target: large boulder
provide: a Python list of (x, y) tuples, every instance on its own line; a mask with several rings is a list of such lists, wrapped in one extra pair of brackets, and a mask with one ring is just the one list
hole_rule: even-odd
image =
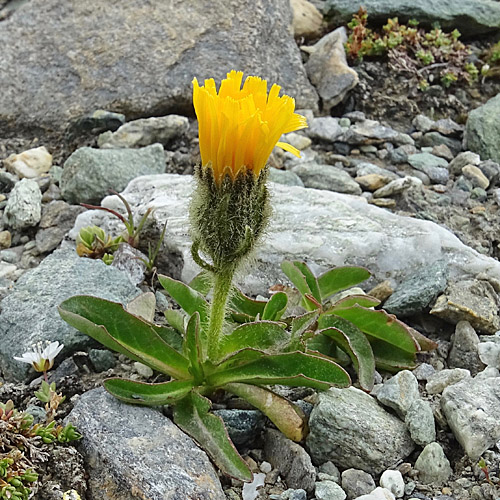
[(410, 0), (326, 0), (324, 8), (326, 15), (334, 20), (336, 24), (343, 24), (349, 21), (362, 5), (368, 11), (370, 21), (377, 22), (386, 22), (388, 18), (397, 17), (402, 21), (413, 19), (429, 24), (439, 22), (443, 28), (452, 29), (458, 28), (461, 33), (471, 35), (485, 33), (497, 30), (500, 26), (500, 3), (494, 0), (475, 0), (470, 2), (462, 0), (422, 0), (418, 1)]
[(466, 148), (475, 153), (479, 154), (482, 160), (493, 160), (500, 163), (500, 145), (498, 138), (500, 134), (500, 94), (489, 100), (483, 105), (470, 112), (467, 120), (464, 139)]
[(285, 92), (295, 97), (299, 107), (317, 108), (317, 95), (307, 78), (296, 43), (291, 32), (292, 14), (289, 0), (200, 0), (192, 2), (125, 0), (87, 0), (82, 2), (53, 0), (32, 0), (21, 4), (10, 17), (0, 23), (0, 89), (0, 134), (7, 134), (20, 129), (60, 129), (70, 120), (101, 108), (120, 112), (131, 118), (166, 114), (172, 111), (191, 112), (192, 92), (191, 81), (195, 76), (200, 80), (211, 77), (221, 80), (230, 69), (241, 69), (280, 84)]
[[(410, 275), (438, 261), (445, 262), (449, 282), (457, 281), (457, 277), (475, 275), (483, 272), (495, 279), (500, 279), (500, 263), (496, 260), (480, 254), (462, 243), (449, 231), (433, 222), (395, 215), (386, 210), (368, 204), (360, 197), (313, 189), (270, 183), (274, 212), (262, 243), (257, 252), (255, 264), (248, 267), (238, 280), (250, 294), (265, 294), (269, 286), (287, 281), (279, 267), (283, 259), (306, 260), (316, 274), (337, 265), (361, 265), (367, 267), (374, 275), (367, 287), (389, 278), (394, 286)], [(137, 213), (143, 214), (149, 206), (155, 209), (154, 216), (159, 234), (165, 220), (169, 221), (162, 256), (172, 262), (178, 262), (177, 275), (188, 282), (199, 272), (190, 255), (191, 242), (188, 229), (188, 206), (193, 188), (192, 177), (168, 174), (135, 178), (122, 193)], [(113, 216), (108, 216), (101, 211), (89, 211), (79, 216), (72, 232), (74, 236), (80, 227), (95, 223), (109, 229), (111, 224), (118, 228)], [(116, 196), (103, 199), (103, 206), (119, 209), (122, 205)]]
[(0, 371), (6, 379), (22, 380), (34, 372), (30, 365), (18, 362), (12, 357), (21, 355), (27, 351), (31, 351), (32, 345), (41, 341), (58, 341), (66, 346), (60, 357), (96, 344), (93, 340), (70, 326), (60, 318), (57, 308), (62, 301), (76, 294), (87, 294), (123, 303), (127, 303), (140, 292), (131, 282), (127, 275), (114, 267), (105, 265), (102, 261), (80, 258), (73, 249), (64, 248), (56, 251), (48, 257), (35, 269), (26, 272), (17, 282), (14, 289), (0, 304)]

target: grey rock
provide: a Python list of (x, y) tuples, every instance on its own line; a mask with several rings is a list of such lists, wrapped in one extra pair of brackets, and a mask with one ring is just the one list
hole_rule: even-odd
[(422, 311), (441, 293), (446, 289), (447, 283), (447, 265), (445, 261), (440, 261), (424, 268), (419, 272), (409, 277), (397, 287), (394, 292), (384, 304), (384, 308), (391, 313), (403, 317), (418, 313)]
[(374, 490), (376, 486), (373, 477), (368, 473), (362, 470), (350, 468), (342, 472), (341, 481), (341, 485), (347, 496), (348, 500), (354, 499), (362, 495), (367, 494)]
[(415, 468), (419, 473), (419, 480), (425, 484), (442, 484), (449, 478), (452, 473), (452, 470), (449, 462), (442, 448), (438, 443), (434, 442), (427, 445), (420, 454), (415, 464)]
[(344, 100), (349, 91), (355, 87), (359, 81), (357, 73), (347, 65), (344, 45), (347, 41), (347, 35), (345, 27), (340, 27), (324, 36), (315, 45), (307, 48), (311, 55), (305, 65), (308, 76), (311, 82), (316, 88), (323, 104), (323, 109), (328, 110), (332, 108)]
[(390, 182), (384, 186), (376, 190), (373, 194), (374, 198), (383, 198), (390, 197), (403, 192), (413, 187), (422, 185), (422, 182), (418, 179), (414, 177), (405, 177), (396, 179)]
[(469, 370), (471, 375), (475, 375), (484, 369), (484, 365), (479, 356), (478, 352), (479, 338), (477, 334), (468, 321), (461, 321), (457, 323), (448, 358), (448, 366), (451, 368), (463, 368)]
[(0, 369), (6, 379), (23, 380), (32, 371), (29, 365), (17, 362), (12, 357), (29, 350), (33, 343), (46, 340), (58, 341), (66, 346), (60, 356), (68, 355), (93, 345), (93, 341), (85, 335), (76, 331), (60, 318), (57, 308), (62, 301), (74, 295), (81, 294), (93, 295), (110, 300), (126, 303), (139, 293), (126, 275), (116, 269), (105, 265), (102, 261), (80, 258), (72, 248), (58, 249), (49, 256), (35, 269), (26, 272), (17, 282), (14, 289), (2, 302), (2, 310), (0, 314), (0, 342), (3, 347), (0, 352)]
[[(369, 268), (374, 277), (365, 285), (369, 288), (389, 278), (395, 285), (424, 266), (443, 259), (448, 263), (449, 279), (458, 281), (463, 276), (483, 272), (495, 279), (500, 279), (500, 263), (495, 259), (484, 256), (461, 243), (452, 233), (432, 222), (399, 216), (370, 205), (359, 198), (326, 191), (270, 184), (274, 211), (272, 223), (266, 231), (266, 236), (256, 254), (256, 265), (249, 268), (238, 283), (251, 295), (266, 294), (271, 283), (283, 283), (285, 279), (280, 270), (282, 259), (301, 260), (306, 256), (315, 273), (319, 273), (337, 265), (361, 265)], [(200, 271), (192, 260), (190, 251), (191, 243), (186, 230), (188, 226), (188, 205), (193, 187), (191, 176), (165, 174), (160, 176), (148, 176), (132, 181), (123, 193), (135, 214), (143, 214), (149, 206), (155, 208), (153, 220), (157, 235), (161, 232), (164, 222), (168, 219), (168, 243), (162, 250), (165, 259), (183, 262), (174, 272), (187, 283)], [(74, 238), (82, 226), (96, 224), (114, 235), (123, 228), (117, 219), (100, 211), (88, 211), (78, 217), (70, 236)], [(122, 211), (123, 205), (117, 197), (108, 197), (101, 203), (108, 208)]]
[(478, 166), (481, 171), (484, 175), (490, 182), (490, 187), (498, 185), (500, 178), (500, 165), (492, 160), (488, 160), (481, 162)]
[(493, 446), (500, 438), (500, 421), (497, 417), (500, 413), (500, 379), (491, 377), (483, 379), (466, 379), (457, 384), (448, 387), (443, 393), (441, 400), (441, 408), (452, 431), (458, 441), (472, 460), (477, 460), (483, 452)]
[(0, 171), (0, 193), (4, 193), (12, 191), (11, 190), (14, 186), (19, 180), (19, 178), (15, 175), (5, 171), (1, 170)]
[(88, 133), (95, 135), (107, 131), (115, 131), (122, 125), (125, 123), (126, 119), (125, 115), (106, 110), (98, 109), (73, 121), (68, 132), (70, 137), (77, 137), (83, 134)]
[(401, 417), (405, 417), (406, 413), (415, 400), (419, 398), (418, 382), (414, 375), (408, 370), (403, 370), (392, 377), (381, 386), (377, 393), (377, 398), (380, 403), (395, 410)]
[(429, 379), (426, 385), (426, 391), (430, 394), (438, 394), (444, 391), (445, 388), (451, 385), (456, 384), (466, 378), (470, 378), (470, 374), (469, 370), (464, 369), (460, 368), (455, 368), (453, 369), (445, 369), (437, 372), (431, 377)]
[(40, 189), (35, 181), (30, 179), (23, 179), (17, 182), (11, 192), (6, 205), (3, 216), (4, 223), (9, 227), (20, 230), (35, 226), (37, 225), (41, 218), (42, 196)]
[[(301, 489), (289, 489), (285, 491), (280, 495), (275, 495), (274, 498), (277, 500), (306, 500), (307, 498), (307, 494), (305, 490)], [(269, 497), (273, 500), (273, 495)]]
[(349, 144), (356, 145), (382, 144), (388, 142), (396, 145), (411, 144), (415, 143), (408, 135), (397, 131), (389, 127), (383, 126), (379, 122), (371, 120), (363, 120), (365, 121), (355, 123), (343, 134), (343, 140)]
[(435, 374), (436, 370), (433, 366), (427, 363), (420, 363), (413, 371), (414, 376), (420, 381), (427, 380), (433, 375)]
[(443, 135), (450, 136), (460, 136), (464, 130), (463, 126), (458, 124), (448, 117), (444, 119), (439, 119), (433, 123), (431, 129), (436, 131)]
[(471, 165), (467, 165), (462, 168), (462, 173), (465, 178), (469, 179), (474, 187), (479, 187), (483, 189), (487, 189), (490, 183), (489, 179), (488, 179), (478, 167)]
[(278, 469), (284, 478), (288, 486), (292, 488), (301, 488), (310, 493), (314, 488), (316, 473), (315, 469), (307, 452), (298, 444), (288, 439), (280, 432), (273, 429), (268, 429), (264, 438), (264, 453), (267, 460), (272, 464), (274, 468)]
[(443, 144), (447, 146), (451, 151), (454, 155), (458, 155), (462, 148), (462, 143), (457, 139), (451, 137), (445, 136), (436, 131), (432, 131), (425, 134), (419, 141), (420, 147), (433, 147), (438, 146)]
[(478, 373), (474, 378), (476, 380), (486, 380), (484, 379), (499, 377), (500, 373), (499, 369), (492, 367), (486, 367), (483, 371)]
[(67, 420), (76, 426), (83, 435), (79, 448), (84, 457), (89, 478), (88, 483), (90, 496), (104, 500), (132, 500), (140, 497), (155, 500), (162, 500), (166, 498), (196, 498), (202, 500), (226, 500), (216, 473), (207, 456), (193, 441), (160, 412), (154, 409), (123, 404), (100, 388), (92, 390), (80, 396)]
[(436, 3), (431, 0), (424, 0), (416, 3), (409, 0), (327, 0), (324, 7), (325, 14), (330, 17), (335, 17), (336, 23), (345, 23), (351, 20), (353, 14), (357, 13), (360, 6), (364, 6), (370, 14), (370, 22), (386, 22), (388, 18), (399, 16), (403, 20), (414, 18), (426, 24), (437, 22), (443, 27), (452, 29), (457, 28), (463, 33), (468, 35), (488, 32), (497, 30), (500, 25), (500, 8), (494, 0), (478, 0), (472, 3), (465, 3), (460, 0), (449, 0), (444, 3)]
[(380, 487), (376, 487), (369, 495), (358, 497), (358, 500), (360, 498), (363, 500), (395, 500), (395, 497), (393, 493), (389, 490), (385, 488)]
[(356, 175), (359, 177), (365, 176), (371, 174), (375, 174), (383, 176), (391, 180), (395, 180), (400, 179), (399, 175), (387, 169), (379, 167), (379, 166), (371, 163), (365, 162), (360, 162), (355, 165), (356, 171)]
[(128, 149), (105, 149), (101, 150), (84, 147), (77, 150), (66, 160), (61, 181), (61, 191), (63, 198), (72, 203), (99, 203), (103, 197), (109, 193), (109, 189), (120, 191), (124, 189), (130, 180), (141, 175), (162, 173), (165, 169), (165, 162), (162, 145), (156, 144), (136, 150)]
[(38, 252), (43, 253), (52, 251), (60, 244), (66, 234), (73, 226), (77, 216), (86, 209), (80, 206), (70, 205), (63, 201), (58, 200), (45, 205), (43, 209), (38, 231), (36, 235), (36, 245)]
[(450, 174), (455, 175), (460, 175), (462, 172), (462, 168), (467, 165), (472, 165), (477, 166), (480, 164), (481, 160), (479, 155), (473, 152), (469, 151), (465, 151), (457, 155), (450, 163), (448, 167)]
[(111, 351), (99, 349), (90, 349), (88, 352), (90, 360), (96, 372), (101, 372), (106, 371), (114, 367), (116, 363), (116, 359), (114, 355)]
[(389, 152), (389, 159), (392, 163), (397, 164), (407, 163), (409, 156), (417, 153), (416, 147), (410, 144), (406, 144), (408, 145), (403, 145), (396, 148)]
[(474, 187), (471, 192), (471, 196), (470, 194), (471, 199), (476, 200), (482, 203), (486, 201), (487, 197), (487, 192), (483, 189), (479, 187)]
[(497, 138), (500, 131), (500, 120), (499, 116), (500, 100), (500, 94), (489, 100), (483, 105), (475, 109), (469, 113), (465, 132), (464, 141), (467, 148), (480, 155), (481, 159), (486, 160), (490, 159), (496, 162), (500, 162), (500, 149)]
[(309, 137), (316, 139), (329, 142), (333, 142), (339, 138), (343, 133), (342, 129), (339, 124), (339, 119), (332, 117), (318, 117), (313, 119), (310, 123), (309, 127), (306, 131)]
[(362, 191), (358, 183), (346, 172), (342, 169), (329, 165), (322, 165), (315, 163), (300, 164), (293, 168), (292, 172), (299, 176), (305, 187), (310, 188), (333, 191), (341, 193), (360, 195)]
[(343, 500), (346, 498), (346, 494), (340, 486), (336, 483), (332, 481), (319, 481), (321, 482), (316, 482), (314, 491), (315, 493), (316, 500)]
[(478, 346), (478, 351), (480, 359), (485, 365), (500, 369), (500, 343), (490, 342), (481, 342)]
[(478, 280), (464, 280), (449, 284), (444, 294), (438, 297), (430, 313), (435, 315), (453, 324), (457, 324), (459, 321), (464, 320), (468, 321), (474, 329), (487, 333), (495, 333), (500, 327), (500, 319), (498, 315), (498, 303), (499, 299), (493, 287), (488, 281)]
[(397, 470), (385, 470), (380, 479), (380, 486), (392, 492), (397, 499), (403, 496), (405, 491), (405, 484), (401, 472)]
[(109, 132), (109, 134), (103, 134), (99, 137), (98, 144), (100, 148), (133, 148), (142, 147), (158, 143), (167, 146), (174, 140), (184, 135), (187, 131), (189, 127), (189, 121), (186, 117), (173, 114), (161, 117), (157, 117), (135, 120), (124, 124), (114, 132)]
[(430, 131), (433, 127), (434, 121), (426, 116), (421, 114), (419, 114), (413, 119), (412, 124), (418, 132), (419, 131), (424, 132), (424, 133)]
[[(239, 68), (282, 85), (287, 94), (295, 97), (299, 108), (317, 108), (317, 94), (307, 78), (299, 50), (291, 33), (292, 11), (288, 0), (246, 0), (240, 2), (220, 0), (178, 4), (156, 0), (145, 4), (140, 0), (126, 0), (108, 5), (103, 11), (101, 0), (74, 3), (55, 0), (33, 0), (17, 9), (8, 20), (0, 25), (0, 46), (4, 47), (2, 72), (0, 76), (0, 134), (32, 125), (46, 129), (62, 129), (68, 120), (74, 120), (99, 108), (122, 113), (129, 118), (163, 115), (172, 110), (191, 112), (193, 75), (202, 81), (206, 78), (224, 79), (227, 69)], [(133, 30), (122, 28), (133, 23)]]
[(111, 266), (127, 274), (131, 282), (135, 285), (139, 285), (144, 281), (146, 269), (146, 264), (142, 259), (147, 260), (147, 256), (137, 249), (126, 243), (121, 243), (113, 255), (113, 261)]
[(447, 169), (448, 163), (445, 159), (435, 156), (429, 153), (417, 153), (408, 157), (408, 163), (416, 169), (425, 173), (434, 183), (446, 184), (449, 174)]
[(305, 187), (302, 181), (298, 175), (291, 171), (285, 170), (281, 170), (274, 168), (269, 168), (269, 181), (284, 185), (292, 186), (296, 186)]
[(413, 451), (414, 445), (403, 423), (396, 417), (379, 406), (373, 397), (352, 387), (347, 389), (333, 389), (319, 394), (318, 403), (313, 410), (310, 419), (310, 433), (306, 441), (312, 457), (316, 462), (320, 463), (330, 460), (341, 464), (345, 467), (361, 469), (367, 472), (377, 474), (407, 456)]
[(264, 415), (260, 411), (254, 410), (223, 409), (219, 410), (214, 410), (213, 413), (221, 417), (225, 424), (231, 439), (236, 446), (247, 446), (252, 444), (264, 429), (265, 419)]
[(335, 482), (340, 483), (341, 479), (341, 474), (339, 470), (336, 465), (332, 462), (331, 461), (327, 461), (319, 466), (318, 468), (319, 474), (323, 474), (327, 475)]
[(154, 373), (152, 369), (148, 366), (140, 362), (134, 362), (133, 365), (134, 370), (137, 374), (146, 379), (150, 378), (152, 377)]
[(420, 446), (424, 446), (436, 440), (436, 432), (433, 412), (430, 404), (426, 401), (419, 399), (415, 399), (407, 411), (405, 418), (405, 421), (411, 437), (414, 442)]

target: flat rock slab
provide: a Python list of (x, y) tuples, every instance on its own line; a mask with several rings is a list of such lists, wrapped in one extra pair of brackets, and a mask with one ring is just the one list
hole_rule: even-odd
[(96, 344), (93, 340), (70, 326), (60, 318), (57, 308), (62, 301), (74, 295), (81, 294), (93, 295), (125, 304), (141, 292), (133, 285), (126, 274), (111, 266), (106, 266), (102, 261), (80, 258), (73, 249), (59, 249), (45, 259), (37, 268), (26, 272), (17, 282), (14, 289), (0, 304), (0, 371), (6, 379), (22, 380), (35, 373), (30, 365), (13, 360), (14, 355), (20, 356), (23, 352), (30, 351), (33, 343), (46, 340), (62, 342), (65, 346), (57, 361), (61, 360), (63, 356)]
[(216, 473), (206, 454), (193, 441), (158, 410), (124, 404), (105, 392), (102, 387), (83, 394), (66, 420), (76, 426), (83, 436), (79, 449), (87, 464), (89, 491), (91, 498), (102, 500), (134, 500), (140, 498), (151, 500), (183, 500), (187, 499), (208, 500), (226, 500)]
[(173, 111), (192, 112), (192, 93), (191, 80), (196, 76), (200, 81), (212, 77), (220, 81), (230, 69), (242, 70), (280, 84), (287, 93), (297, 99), (298, 107), (317, 108), (317, 94), (308, 80), (291, 30), (292, 14), (289, 0), (200, 0), (192, 2), (153, 0), (146, 2), (139, 0), (88, 0), (84, 2), (52, 0), (30, 0), (19, 7), (7, 20), (0, 22), (0, 44), (2, 51), (0, 58), (0, 133), (10, 133), (14, 130), (33, 129), (33, 125), (48, 130), (65, 128), (67, 122), (100, 108), (123, 113), (129, 118), (163, 115)]
[[(445, 261), (450, 282), (464, 275), (473, 275), (483, 272), (496, 279), (500, 279), (500, 263), (496, 260), (482, 255), (459, 241), (451, 232), (432, 222), (395, 215), (385, 210), (368, 204), (358, 197), (321, 190), (271, 184), (273, 215), (262, 244), (256, 255), (256, 261), (240, 278), (240, 283), (248, 294), (265, 294), (270, 286), (287, 281), (279, 267), (283, 259), (306, 260), (317, 274), (333, 266), (348, 265), (363, 265), (375, 275), (366, 287), (389, 278), (396, 283), (439, 260)], [(185, 282), (190, 280), (200, 271), (191, 259), (188, 216), (188, 206), (193, 187), (192, 177), (169, 174), (136, 178), (123, 193), (136, 212), (144, 213), (148, 207), (153, 207), (159, 235), (165, 220), (168, 220), (164, 251), (172, 257), (182, 256), (180, 276)], [(73, 230), (94, 223), (102, 225), (103, 211), (93, 211), (80, 215)], [(117, 197), (106, 197), (102, 205), (121, 210), (122, 205)], [(117, 223), (110, 217), (109, 224)]]
[(327, 0), (323, 9), (326, 14), (334, 19), (337, 24), (347, 23), (362, 5), (367, 10), (370, 22), (387, 22), (387, 18), (399, 17), (400, 21), (406, 21), (413, 18), (428, 24), (439, 22), (441, 26), (452, 30), (456, 28), (463, 34), (471, 35), (489, 32), (496, 30), (500, 27), (500, 5), (495, 0), (476, 0), (469, 2), (462, 0), (421, 0), (417, 2), (412, 0)]

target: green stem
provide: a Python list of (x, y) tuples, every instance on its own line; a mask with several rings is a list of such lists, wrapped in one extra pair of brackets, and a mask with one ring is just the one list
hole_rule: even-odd
[(208, 332), (208, 359), (213, 362), (217, 362), (219, 358), (219, 347), (223, 329), (226, 310), (226, 306), (234, 273), (234, 268), (230, 267), (229, 269), (218, 270), (215, 274), (215, 279), (213, 295), (210, 312)]

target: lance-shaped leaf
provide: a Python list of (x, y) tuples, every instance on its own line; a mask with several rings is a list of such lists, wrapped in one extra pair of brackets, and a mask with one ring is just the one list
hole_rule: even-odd
[(203, 324), (207, 320), (208, 310), (208, 304), (202, 294), (180, 281), (176, 280), (164, 275), (158, 275), (159, 282), (172, 298), (178, 303), (180, 307), (190, 315), (194, 314), (197, 311), (200, 315), (200, 320)]
[(306, 263), (299, 261), (294, 261), (292, 264), (301, 272), (305, 279), (310, 291), (310, 293), (319, 304), (322, 300), (319, 286), (318, 281), (316, 277), (307, 265)]
[(263, 311), (261, 318), (263, 320), (276, 321), (280, 319), (284, 313), (287, 307), (288, 300), (288, 296), (283, 292), (278, 292), (273, 295), (267, 303)]
[(293, 318), (291, 326), (291, 336), (289, 345), (286, 351), (304, 350), (304, 346), (302, 342), (302, 338), (305, 332), (315, 324), (318, 318), (319, 314), (317, 311), (311, 311), (299, 316)]
[(335, 293), (349, 288), (369, 278), (371, 274), (367, 269), (360, 267), (346, 266), (344, 267), (338, 267), (327, 271), (318, 277), (318, 282), (322, 300), (324, 300)]
[(430, 351), (436, 349), (438, 346), (438, 344), (432, 340), (426, 337), (422, 334), (416, 330), (410, 327), (408, 327), (409, 332), (415, 340), (419, 345), (421, 351)]
[(303, 297), (307, 294), (313, 294), (307, 282), (306, 278), (299, 268), (294, 264), (296, 263), (286, 260), (282, 262), (281, 267), (284, 273), (301, 294)]
[(126, 355), (132, 354), (134, 358), (161, 372), (176, 378), (183, 379), (191, 378), (188, 369), (188, 360), (163, 340), (149, 323), (127, 312), (121, 304), (90, 296), (74, 296), (63, 302), (59, 308), (59, 313), (64, 320), (74, 327), (110, 348)]
[(188, 286), (197, 291), (205, 297), (211, 289), (213, 285), (213, 281), (207, 271), (202, 271), (193, 278)]
[(378, 306), (380, 304), (380, 300), (377, 299), (368, 295), (351, 295), (341, 299), (334, 304), (327, 312), (334, 312), (335, 310), (348, 308), (353, 306), (357, 304), (363, 307), (369, 308)]
[(267, 389), (253, 385), (237, 383), (231, 383), (223, 387), (223, 389), (244, 399), (265, 414), (287, 438), (297, 442), (302, 441), (308, 433), (307, 420), (301, 408), (295, 405), (286, 399)]
[(266, 301), (260, 301), (249, 298), (238, 289), (234, 287), (229, 300), (229, 307), (234, 311), (255, 319), (256, 315), (262, 316), (264, 309), (267, 303)]
[(319, 321), (320, 333), (328, 337), (340, 347), (350, 358), (357, 373), (360, 384), (364, 390), (369, 392), (373, 388), (375, 371), (375, 361), (372, 349), (366, 336), (352, 323), (342, 318), (332, 315), (322, 315)]
[(228, 475), (244, 481), (251, 481), (253, 476), (248, 467), (236, 450), (229, 437), (221, 417), (208, 413), (212, 405), (208, 399), (193, 391), (174, 406), (174, 420), (177, 425), (199, 443), (221, 470)]
[(195, 312), (191, 317), (187, 325), (184, 344), (183, 348), (185, 356), (189, 359), (190, 365), (189, 369), (198, 384), (200, 384), (203, 380), (203, 371), (201, 363), (203, 353), (201, 351), (202, 347), (200, 339), (200, 320), (199, 313)]
[(183, 339), (180, 333), (173, 328), (166, 326), (151, 324), (151, 327), (162, 339), (164, 341), (176, 350), (176, 351), (181, 352), (182, 348)]
[(185, 328), (185, 324), (186, 316), (184, 312), (180, 310), (176, 309), (168, 309), (164, 311), (164, 315), (167, 321), (178, 333), (183, 334)]
[(378, 339), (373, 338), (369, 338), (370, 343), (375, 357), (376, 366), (380, 369), (395, 373), (404, 369), (414, 369), (416, 366), (415, 353), (411, 353), (396, 347)]
[(333, 311), (334, 314), (354, 323), (360, 330), (371, 336), (382, 340), (403, 350), (412, 354), (420, 350), (419, 346), (408, 330), (408, 327), (394, 316), (388, 314), (382, 310), (377, 311), (365, 308), (358, 305), (351, 306), (353, 307)]
[(259, 350), (273, 350), (288, 343), (290, 337), (288, 332), (285, 331), (279, 323), (268, 321), (260, 321), (258, 322), (246, 323), (236, 328), (229, 334), (222, 336), (220, 344), (220, 350), (224, 357), (231, 353), (247, 348), (251, 348)]
[(213, 373), (207, 379), (208, 385), (219, 386), (234, 382), (244, 382), (258, 385), (281, 384), (292, 386), (299, 386), (310, 387), (320, 390), (325, 390), (332, 386), (347, 387), (350, 383), (350, 378), (346, 371), (330, 359), (298, 352), (268, 355), (249, 363)]
[(163, 383), (147, 383), (118, 378), (111, 378), (105, 380), (103, 384), (106, 390), (115, 397), (127, 403), (148, 406), (154, 406), (172, 404), (186, 396), (193, 387), (194, 383), (192, 380), (187, 381), (171, 381)]

